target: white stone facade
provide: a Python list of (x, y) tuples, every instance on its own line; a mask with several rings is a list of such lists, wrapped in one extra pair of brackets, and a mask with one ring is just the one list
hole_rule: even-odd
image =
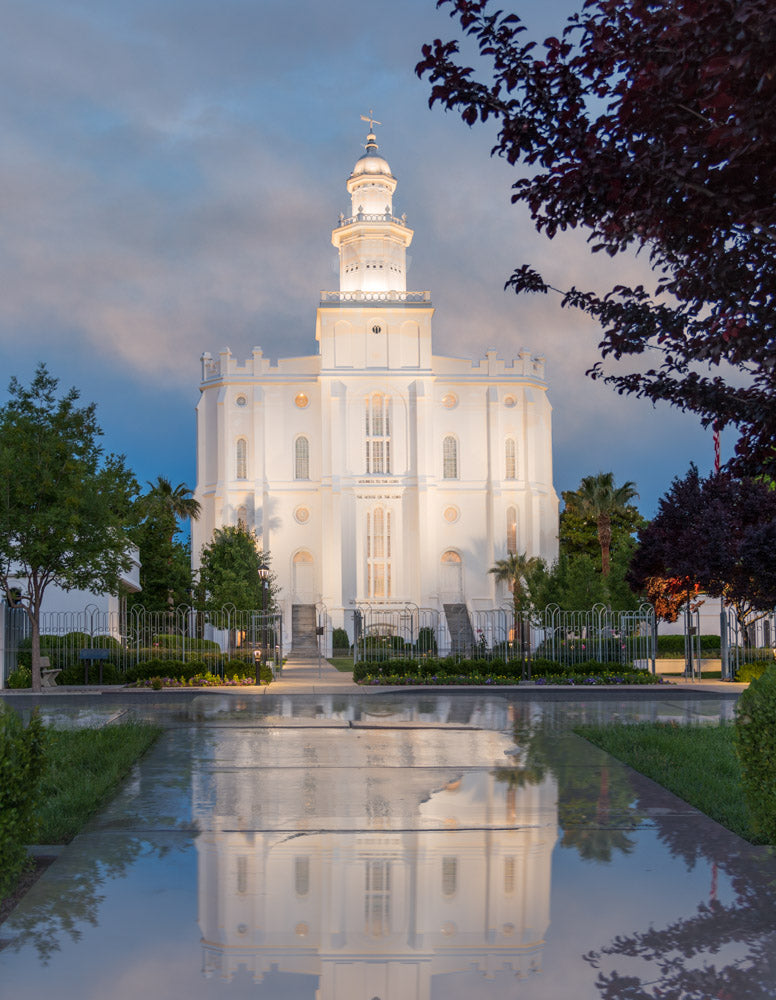
[(392, 197), (397, 183), (370, 133), (365, 152), (347, 182), (352, 207), (331, 235), (340, 256), (340, 290), (322, 292), (316, 323), (317, 355), (269, 361), (258, 347), (244, 363), (227, 351), (202, 357), (201, 398), (198, 407), (197, 497), (203, 513), (192, 529), (194, 563), (216, 527), (242, 522), (255, 530), (278, 578), (281, 607), (289, 621), (291, 605), (323, 602), (331, 612), (364, 603), (389, 606), (408, 604), (439, 609), (443, 603), (466, 603), (470, 609), (496, 606), (507, 599), (487, 570), (512, 550), (553, 560), (557, 554), (558, 501), (552, 482), (551, 416), (543, 359), (524, 349), (508, 363), (489, 350), (480, 361), (435, 356), (432, 351), (432, 306), (429, 293), (406, 291), (406, 251), (414, 232), (393, 214)]

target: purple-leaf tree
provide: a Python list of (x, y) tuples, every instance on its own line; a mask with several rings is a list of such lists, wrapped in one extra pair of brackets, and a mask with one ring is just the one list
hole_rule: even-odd
[[(561, 229), (586, 230), (592, 252), (614, 256), (630, 250), (647, 253), (655, 278), (654, 287), (616, 285), (603, 295), (574, 287), (557, 289), (528, 263), (517, 268), (506, 283), (516, 292), (558, 292), (563, 306), (579, 308), (602, 324), (601, 361), (588, 373), (613, 385), (618, 391), (670, 403), (698, 414), (703, 424), (733, 425), (739, 431), (734, 467), (738, 473), (776, 472), (776, 41), (776, 5), (770, 0), (676, 0), (670, 4), (637, 0), (586, 0), (560, 33), (538, 45), (527, 38), (519, 16), (492, 9), (489, 0), (437, 0), (477, 43), (483, 66), (481, 74), (461, 63), (458, 41), (425, 44), (416, 72), (432, 82), (430, 102), (458, 112), (468, 125), (494, 118), (500, 127), (493, 151), (529, 174), (514, 182), (512, 201), (526, 204), (537, 229), (551, 238)], [(605, 368), (606, 360), (625, 361), (628, 370)], [(637, 365), (627, 366), (628, 358), (642, 356)]]

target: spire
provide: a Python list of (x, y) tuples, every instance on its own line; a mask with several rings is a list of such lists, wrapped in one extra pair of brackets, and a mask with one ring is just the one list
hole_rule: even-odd
[(364, 153), (356, 163), (346, 185), (351, 201), (351, 211), (349, 217), (341, 216), (339, 226), (332, 232), (332, 242), (338, 248), (340, 257), (340, 290), (347, 292), (355, 291), (372, 293), (401, 292), (406, 291), (406, 248), (410, 245), (413, 234), (406, 224), (404, 215), (401, 219), (393, 217), (393, 196), (397, 183), (386, 160), (379, 154), (374, 128), (381, 123), (374, 118), (370, 109), (370, 116), (360, 116), (370, 126)]

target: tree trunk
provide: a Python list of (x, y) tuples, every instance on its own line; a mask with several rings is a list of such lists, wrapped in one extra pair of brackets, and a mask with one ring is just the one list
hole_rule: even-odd
[(40, 647), (40, 636), (39, 611), (30, 608), (27, 612), (31, 625), (31, 684), (33, 692), (39, 693), (42, 687), (41, 678)]
[(602, 576), (609, 576), (610, 569), (611, 522), (610, 518), (607, 516), (601, 518), (598, 524), (598, 536), (601, 549), (602, 567)]

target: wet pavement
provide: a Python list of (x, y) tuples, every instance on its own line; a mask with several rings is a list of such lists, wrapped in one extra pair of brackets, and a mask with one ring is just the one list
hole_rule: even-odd
[(308, 678), (308, 688), (274, 685), (261, 694), (242, 691), (106, 692), (100, 695), (11, 696), (7, 700), (25, 713), (39, 700), (48, 718), (74, 725), (136, 717), (160, 720), (166, 731), (109, 803), (59, 857), (0, 929), (0, 995), (26, 1000), (53, 994), (60, 998), (255, 998), (261, 1000), (417, 1000), (696, 997), (776, 997), (776, 864), (768, 849), (752, 847), (571, 732), (579, 721), (658, 719), (697, 724), (732, 717), (734, 698), (729, 691), (661, 689), (590, 691), (481, 690), (361, 691), (339, 678)]

